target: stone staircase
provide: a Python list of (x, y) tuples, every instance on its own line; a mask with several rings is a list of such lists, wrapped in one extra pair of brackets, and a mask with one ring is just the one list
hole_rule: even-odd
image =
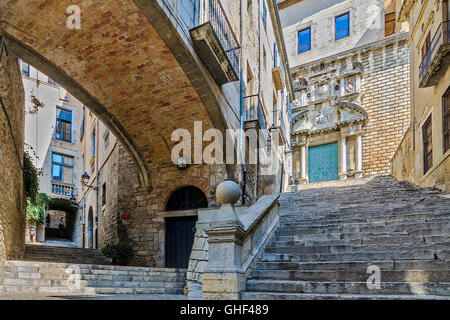
[(73, 264), (49, 262), (15, 261), (5, 261), (0, 263), (0, 300), (3, 294), (32, 294), (66, 296), (91, 296), (101, 294), (173, 294), (182, 295), (185, 283), (186, 270), (178, 269), (117, 266), (82, 264)]
[(106, 264), (106, 261), (100, 250), (87, 249), (83, 248), (64, 247), (48, 245), (27, 244), (26, 246), (23, 260), (28, 261), (38, 261), (62, 263), (96, 264)]
[(180, 269), (125, 266), (117, 266), (107, 265), (106, 261), (99, 250), (43, 245), (34, 245), (30, 244), (26, 247), (23, 261), (6, 261), (0, 262), (0, 298), (6, 294), (31, 294), (65, 296), (69, 295), (76, 296), (86, 296), (120, 294), (148, 294), (183, 295), (187, 270)]
[[(388, 175), (358, 180), (333, 182), (308, 185), (298, 192), (282, 194), (280, 198), (280, 226), (247, 281), (247, 291), (242, 293), (242, 299), (450, 299), (450, 197), (436, 190), (418, 188), (407, 183), (399, 182)], [(376, 265), (380, 270), (381, 281), (379, 289), (369, 288), (367, 281), (372, 274), (368, 266)]]

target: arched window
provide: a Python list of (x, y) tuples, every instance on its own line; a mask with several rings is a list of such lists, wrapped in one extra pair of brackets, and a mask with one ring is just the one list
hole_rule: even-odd
[(185, 186), (187, 187), (182, 187), (174, 191), (171, 195), (166, 205), (166, 211), (170, 211), (187, 210), (193, 209), (204, 208), (208, 207), (207, 199), (203, 192), (199, 188), (192, 186)]

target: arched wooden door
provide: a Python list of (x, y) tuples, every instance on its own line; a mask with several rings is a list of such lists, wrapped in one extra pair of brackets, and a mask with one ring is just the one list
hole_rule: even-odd
[[(197, 216), (184, 216), (180, 217), (171, 217), (165, 219), (166, 230), (165, 231), (165, 266), (168, 268), (187, 268), (195, 234), (195, 225), (197, 220)], [(179, 188), (172, 193), (166, 205), (166, 211), (173, 211), (190, 210), (207, 207), (207, 198), (201, 190), (192, 186), (188, 186)]]

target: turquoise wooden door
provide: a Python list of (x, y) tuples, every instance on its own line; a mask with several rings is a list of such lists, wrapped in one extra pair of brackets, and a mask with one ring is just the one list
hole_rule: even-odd
[(325, 181), (338, 180), (338, 142), (328, 144), (311, 147), (309, 147), (308, 152), (309, 180), (310, 183)]

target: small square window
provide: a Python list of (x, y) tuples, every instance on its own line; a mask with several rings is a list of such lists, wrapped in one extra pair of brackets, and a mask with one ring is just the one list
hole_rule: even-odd
[(349, 12), (346, 13), (339, 16), (335, 17), (335, 40), (337, 40), (345, 38), (349, 36), (350, 34), (349, 13)]
[(311, 50), (311, 28), (307, 28), (300, 31), (298, 31), (298, 54)]

